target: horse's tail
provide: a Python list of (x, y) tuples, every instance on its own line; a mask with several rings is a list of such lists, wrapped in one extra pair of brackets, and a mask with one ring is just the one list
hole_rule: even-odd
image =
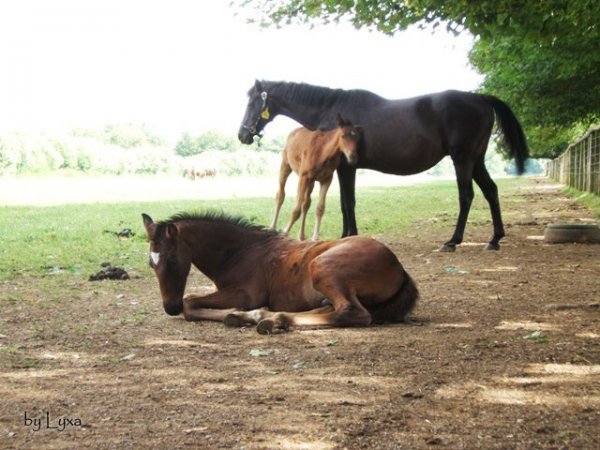
[(369, 308), (372, 317), (373, 323), (394, 323), (403, 322), (408, 313), (414, 308), (419, 297), (419, 291), (414, 281), (407, 272), (404, 272), (404, 280), (398, 291), (386, 303)]
[(499, 126), (504, 136), (510, 156), (515, 159), (516, 166), (518, 174), (524, 173), (524, 166), (525, 162), (528, 157), (528, 148), (525, 136), (522, 128), (518, 120), (510, 108), (506, 103), (494, 96), (490, 95), (482, 95), (483, 99), (494, 109)]

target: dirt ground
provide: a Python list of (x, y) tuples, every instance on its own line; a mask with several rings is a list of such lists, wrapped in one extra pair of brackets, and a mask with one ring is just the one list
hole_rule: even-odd
[[(0, 367), (0, 449), (138, 449), (142, 448), (261, 449), (423, 449), (427, 448), (476, 449), (600, 449), (600, 246), (576, 244), (548, 245), (540, 239), (547, 222), (594, 221), (593, 214), (562, 194), (558, 186), (543, 179), (529, 179), (515, 195), (501, 197), (507, 233), (499, 252), (482, 251), (491, 229), (490, 223), (468, 223), (466, 241), (453, 255), (436, 251), (455, 223), (453, 218), (423, 218), (422, 226), (398, 240), (377, 236), (394, 250), (420, 287), (421, 299), (412, 317), (422, 325), (379, 326), (360, 329), (311, 330), (264, 337), (249, 329), (228, 329), (217, 323), (190, 323), (165, 315), (158, 299), (158, 285), (149, 270), (127, 281), (90, 283), (79, 279), (53, 286), (50, 281), (17, 280), (0, 284), (0, 295), (9, 306), (1, 316), (0, 351), (13, 357), (14, 365)], [(195, 273), (190, 280), (190, 290), (210, 290), (206, 279)]]

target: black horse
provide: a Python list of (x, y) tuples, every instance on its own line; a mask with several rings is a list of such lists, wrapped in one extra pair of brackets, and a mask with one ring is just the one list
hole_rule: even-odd
[(327, 130), (335, 128), (338, 113), (363, 127), (363, 137), (359, 150), (358, 164), (354, 167), (342, 162), (337, 170), (340, 187), (343, 218), (343, 236), (357, 234), (355, 214), (355, 184), (356, 168), (366, 168), (392, 174), (407, 175), (422, 172), (437, 164), (444, 156), (450, 155), (454, 164), (458, 183), (460, 209), (454, 235), (440, 250), (453, 251), (462, 241), (467, 218), (474, 194), (472, 180), (478, 184), (490, 206), (493, 223), (493, 235), (486, 249), (499, 250), (499, 242), (505, 235), (501, 215), (497, 187), (485, 167), (484, 158), (496, 116), (511, 157), (515, 159), (518, 172), (522, 174), (528, 151), (523, 130), (509, 106), (494, 96), (456, 91), (449, 91), (400, 100), (388, 100), (368, 91), (332, 89), (301, 83), (257, 81), (248, 92), (248, 103), (238, 136), (242, 143), (251, 144), (253, 140), (274, 117), (280, 114), (290, 117), (311, 130)]

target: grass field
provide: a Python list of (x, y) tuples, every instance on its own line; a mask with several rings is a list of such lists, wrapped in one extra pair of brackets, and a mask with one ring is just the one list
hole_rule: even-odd
[[(5, 206), (0, 208), (0, 226), (3, 236), (3, 245), (1, 250), (0, 281), (25, 275), (38, 276), (59, 276), (65, 274), (86, 277), (98, 270), (101, 262), (109, 262), (127, 269), (140, 269), (146, 266), (147, 245), (140, 214), (145, 212), (158, 221), (181, 211), (221, 210), (231, 215), (243, 215), (256, 224), (269, 225), (273, 209), (273, 199), (265, 197), (216, 200), (163, 200), (155, 202), (125, 202), (72, 204), (42, 207), (26, 206)], [(412, 233), (423, 223), (454, 224), (458, 208), (457, 189), (454, 181), (442, 181), (409, 186), (383, 187), (363, 187), (358, 189), (356, 213), (360, 233), (368, 235), (385, 235), (391, 238)], [(338, 238), (341, 231), (341, 217), (338, 192), (334, 191), (330, 193), (322, 230), (322, 239)], [(489, 220), (489, 210), (481, 192), (477, 190), (469, 221)], [(500, 193), (516, 189), (521, 181), (509, 178), (498, 181)], [(294, 198), (287, 197), (280, 218), (279, 227), (283, 227), (288, 219)], [(115, 234), (127, 228), (135, 234), (132, 239), (119, 239)], [(314, 205), (310, 212), (307, 227), (309, 236), (313, 226)], [(297, 235), (299, 223), (292, 229), (292, 237)], [(440, 235), (440, 244), (450, 236)]]

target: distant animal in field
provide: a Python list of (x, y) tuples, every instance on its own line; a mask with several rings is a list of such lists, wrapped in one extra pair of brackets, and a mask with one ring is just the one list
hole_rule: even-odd
[(485, 249), (499, 250), (499, 242), (505, 235), (501, 214), (497, 187), (486, 169), (484, 161), (495, 118), (504, 137), (509, 154), (515, 160), (518, 173), (522, 173), (528, 154), (526, 139), (520, 124), (508, 105), (494, 96), (453, 90), (401, 100), (389, 100), (365, 90), (331, 89), (302, 83), (262, 81), (257, 80), (248, 92), (248, 102), (237, 136), (242, 143), (251, 144), (269, 122), (280, 114), (288, 116), (310, 130), (333, 129), (337, 113), (364, 127), (358, 161), (354, 166), (342, 161), (337, 169), (343, 218), (342, 236), (357, 235), (355, 211), (355, 181), (357, 168), (365, 168), (398, 175), (408, 175), (422, 172), (432, 167), (448, 154), (455, 165), (459, 195), (459, 213), (453, 236), (442, 246), (441, 251), (453, 251), (463, 240), (464, 230), (474, 194), (473, 179), (478, 184), (490, 207), (493, 224), (493, 235)]
[[(158, 279), (164, 311), (170, 315), (183, 314), (187, 321), (212, 320), (221, 321), (230, 326), (257, 325), (258, 333), (267, 334), (292, 328), (366, 326), (372, 323), (393, 323), (402, 322), (415, 305), (419, 296), (417, 287), (392, 251), (383, 244), (370, 238), (355, 236), (337, 240), (313, 242), (291, 240), (286, 235), (250, 223), (244, 219), (214, 213), (192, 215), (180, 214), (156, 223), (146, 214), (141, 215), (150, 242), (148, 262)], [(189, 273), (193, 264), (216, 285), (217, 290), (209, 295), (184, 294)]]
[(328, 131), (311, 131), (305, 128), (299, 128), (291, 132), (282, 153), (282, 159), (279, 177), (279, 189), (276, 196), (276, 207), (271, 226), (272, 230), (276, 228), (281, 207), (285, 197), (285, 186), (288, 178), (293, 170), (299, 177), (295, 206), (289, 222), (285, 229), (285, 233), (289, 233), (298, 218), (302, 215), (301, 225), (298, 237), (301, 241), (305, 239), (305, 227), (307, 214), (311, 203), (311, 195), (315, 182), (320, 182), (319, 199), (316, 212), (316, 218), (312, 240), (318, 240), (320, 231), (321, 223), (325, 210), (327, 192), (332, 181), (334, 173), (344, 156), (352, 166), (358, 159), (357, 150), (362, 130), (360, 126), (355, 126), (349, 121), (338, 115), (337, 122), (338, 127)]
[(211, 169), (197, 170), (193, 168), (189, 169), (184, 169), (183, 173), (183, 177), (193, 180), (197, 178), (211, 178), (215, 177), (217, 173), (215, 169)]

